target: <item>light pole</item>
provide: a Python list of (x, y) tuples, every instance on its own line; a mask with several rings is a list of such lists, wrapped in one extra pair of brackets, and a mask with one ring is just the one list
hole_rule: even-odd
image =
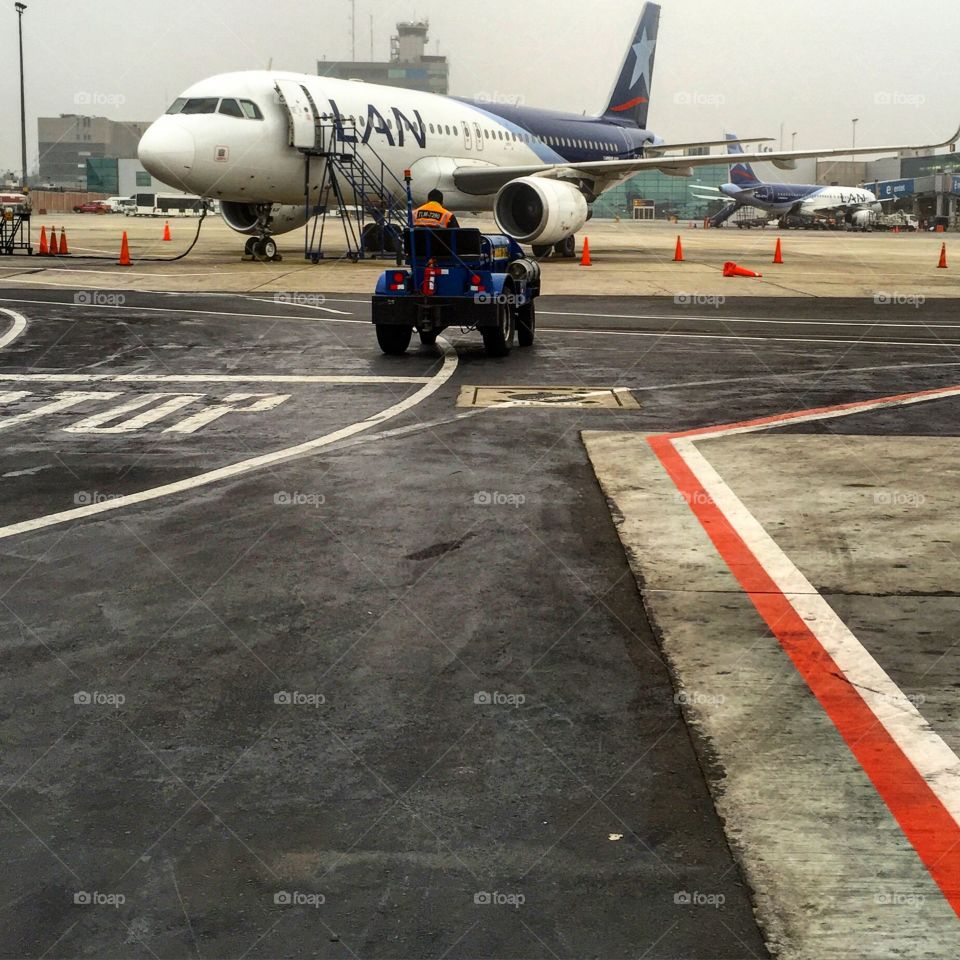
[(351, 0), (351, 13), (352, 35), (352, 59), (355, 64), (357, 61), (357, 0)]
[(792, 150), (796, 150), (796, 141), (798, 134), (798, 132), (793, 132), (792, 135)]
[(16, 1), (15, 8), (18, 15), (19, 37), (20, 77), (20, 92), (21, 108), (22, 186), (26, 188), (28, 175), (27, 162), (26, 120), (23, 43), (22, 17), (27, 8), (25, 4)]
[(852, 121), (852, 128), (853, 132), (852, 143), (853, 149), (856, 150), (856, 141), (857, 125), (859, 122), (859, 118), (854, 118)]

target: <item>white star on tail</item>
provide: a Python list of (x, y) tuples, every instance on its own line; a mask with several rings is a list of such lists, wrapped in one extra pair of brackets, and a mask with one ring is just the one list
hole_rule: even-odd
[(651, 90), (652, 61), (655, 48), (655, 41), (650, 41), (645, 28), (640, 41), (632, 46), (635, 56), (635, 62), (634, 71), (630, 87), (632, 91), (636, 88), (638, 80), (643, 77), (645, 81), (647, 93)]

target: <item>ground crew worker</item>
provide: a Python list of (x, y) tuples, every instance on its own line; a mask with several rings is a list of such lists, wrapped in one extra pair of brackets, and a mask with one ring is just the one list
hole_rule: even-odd
[(459, 225), (456, 216), (444, 207), (444, 196), (441, 191), (435, 189), (428, 194), (428, 202), (414, 211), (414, 227), (424, 227), (442, 229), (458, 229)]

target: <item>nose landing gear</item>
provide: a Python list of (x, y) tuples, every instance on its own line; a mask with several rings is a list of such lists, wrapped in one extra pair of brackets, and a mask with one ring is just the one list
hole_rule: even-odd
[(246, 241), (244, 255), (246, 260), (264, 262), (278, 262), (283, 259), (278, 250), (277, 245), (270, 233), (270, 227), (273, 221), (272, 210), (272, 205), (259, 205), (257, 209), (257, 221), (256, 228), (258, 235), (250, 238)]

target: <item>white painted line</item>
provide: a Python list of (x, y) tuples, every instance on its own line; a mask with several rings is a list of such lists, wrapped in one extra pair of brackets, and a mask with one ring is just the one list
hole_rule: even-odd
[(115, 499), (5, 526), (0, 528), (0, 540), (104, 514), (136, 505), (162, 499), (249, 474), (270, 466), (310, 454), (400, 416), (425, 401), (448, 382), (458, 368), (458, 355), (444, 338), (437, 341), (444, 351), (443, 366), (435, 377), (414, 394), (377, 414), (329, 434), (307, 442), (166, 485)]
[[(773, 337), (645, 331), (602, 331), (543, 327), (540, 332), (548, 334), (581, 335), (596, 337), (627, 337), (704, 340), (727, 340), (737, 342), (757, 342), (808, 343), (832, 345), (853, 345), (951, 349), (960, 349), (960, 343), (925, 341), (891, 341)], [(221, 311), (210, 311), (125, 305), (98, 305), (98, 309), (131, 310), (176, 314), (238, 318), (250, 320), (269, 320), (296, 321), (372, 325), (369, 320), (325, 317), (315, 319), (286, 315), (240, 313)], [(0, 302), (46, 305), (62, 307), (77, 307), (81, 305), (59, 301), (46, 301), (17, 298), (0, 298)]]
[(759, 374), (748, 377), (679, 382), (644, 386), (635, 386), (630, 388), (632, 392), (654, 392), (664, 390), (670, 390), (751, 383), (757, 383), (765, 381), (816, 377), (822, 379), (828, 377), (845, 376), (856, 373), (886, 372), (892, 370), (902, 371), (907, 370), (944, 368), (960, 366), (960, 362), (940, 362), (936, 363), (911, 363), (877, 366), (845, 368), (832, 367), (826, 370), (794, 371), (787, 373), (777, 373)]
[(908, 329), (960, 329), (960, 324), (929, 324), (924, 322), (910, 323), (888, 323), (864, 321), (822, 320), (808, 320), (793, 318), (755, 318), (717, 314), (712, 315), (628, 315), (563, 312), (539, 310), (538, 316), (574, 317), (579, 318), (641, 320), (674, 322), (683, 321), (708, 321), (721, 324), (728, 323), (788, 325), (802, 326), (903, 328)]
[(9, 403), (13, 403), (32, 395), (29, 391), (14, 392), (6, 391), (4, 392), (0, 392), (0, 404)]
[[(269, 305), (289, 307), (314, 310), (344, 316), (352, 316), (351, 313), (330, 308), (317, 304), (312, 304), (304, 302), (299, 302), (297, 298), (302, 297), (306, 300), (312, 295), (308, 294), (293, 295), (293, 299), (273, 299), (269, 300), (257, 297), (247, 297), (250, 302), (264, 303)], [(320, 298), (327, 299), (321, 295), (316, 295), (316, 298)], [(280, 295), (289, 297), (291, 295)]]
[(582, 335), (594, 337), (598, 336), (701, 340), (713, 340), (743, 342), (782, 343), (803, 343), (839, 345), (883, 346), (925, 348), (933, 347), (954, 350), (960, 349), (960, 342), (922, 341), (883, 341), (859, 339), (853, 340), (833, 338), (772, 337), (699, 333), (683, 333), (647, 331), (598, 331), (585, 329), (538, 327), (538, 333)]
[(0, 338), (0, 349), (4, 348), (15, 341), (27, 329), (27, 320), (23, 315), (11, 310), (0, 308), (0, 313), (4, 313), (12, 319), (12, 326)]
[(916, 707), (896, 685), (813, 586), (786, 555), (697, 448), (692, 439), (673, 440), (675, 448), (734, 529), (865, 702), (960, 826), (960, 759), (934, 731)]
[[(162, 394), (148, 394), (136, 397), (116, 407), (104, 411), (64, 428), (64, 432), (75, 434), (117, 435), (137, 431), (166, 417), (203, 398), (204, 394), (181, 395)], [(133, 418), (125, 419), (128, 414), (170, 397), (164, 402)], [(122, 418), (122, 422), (110, 427), (105, 425)]]
[[(73, 277), (80, 277), (91, 274), (107, 274), (116, 277), (116, 270), (108, 268), (101, 269), (84, 265), (80, 267), (41, 267), (46, 274), (61, 273), (67, 274)], [(169, 278), (175, 279), (182, 277), (209, 277), (215, 275), (216, 271), (194, 272), (186, 272), (174, 274), (158, 273), (146, 273), (135, 271), (128, 271), (122, 274), (126, 277)], [(111, 252), (107, 251), (99, 251), (102, 255), (110, 256), (119, 255), (119, 250)]]
[[(234, 394), (225, 398), (223, 403), (204, 410), (165, 430), (164, 433), (192, 434), (221, 418), (231, 414), (246, 414), (268, 412), (275, 409), (290, 399), (290, 395)], [(257, 401), (245, 407), (236, 406), (253, 399)]]
[(183, 383), (266, 384), (318, 384), (361, 385), (426, 384), (432, 380), (428, 377), (339, 376), (248, 375), (194, 374), (190, 375), (92, 374), (0, 374), (0, 382), (17, 383), (122, 383), (149, 384)]
[(101, 401), (113, 399), (123, 395), (119, 393), (66, 392), (59, 395), (59, 398), (32, 410), (0, 421), (0, 431), (14, 428), (23, 424), (42, 417), (63, 412), (90, 401)]
[[(362, 324), (372, 328), (372, 324), (369, 320), (334, 318), (330, 317), (314, 318), (292, 316), (288, 314), (279, 315), (256, 313), (242, 313), (223, 311), (194, 310), (178, 308), (152, 307), (129, 304), (96, 304), (96, 310), (116, 310), (148, 312), (216, 317), (240, 318), (250, 320), (270, 320), (358, 324)], [(0, 298), (0, 302), (24, 304), (30, 304), (87, 309), (91, 306), (62, 301), (47, 301), (18, 298)]]

